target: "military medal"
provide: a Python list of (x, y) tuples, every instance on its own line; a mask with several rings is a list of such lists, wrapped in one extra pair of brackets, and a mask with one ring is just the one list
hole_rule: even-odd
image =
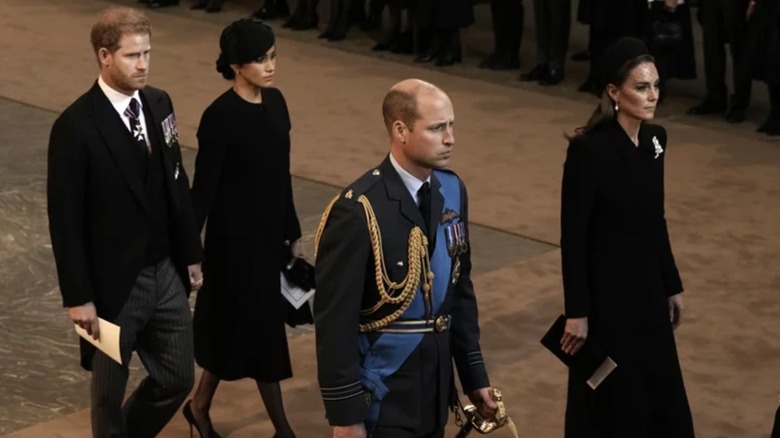
[(458, 222), (445, 228), (445, 235), (447, 243), (447, 249), (450, 256), (454, 257), (457, 255), (465, 253), (468, 249), (467, 236), (465, 225), (463, 222)]

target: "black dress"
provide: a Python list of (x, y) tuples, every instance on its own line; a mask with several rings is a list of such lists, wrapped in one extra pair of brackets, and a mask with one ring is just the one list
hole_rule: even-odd
[(285, 315), (280, 288), (283, 242), (300, 238), (301, 232), (293, 201), (290, 172), (290, 122), (285, 100), (279, 90), (270, 88), (262, 91), (263, 103), (255, 104), (245, 101), (231, 89), (220, 96), (204, 111), (198, 130), (199, 149), (196, 160), (192, 191), (194, 206), (200, 230), (207, 219), (204, 247), (205, 259), (203, 264), (204, 284), (197, 297), (194, 318), (195, 358), (199, 365), (221, 379), (232, 380), (246, 377), (272, 383), (292, 376), (285, 329)]
[(667, 146), (666, 131), (658, 125), (643, 124), (639, 133), (640, 146), (636, 147), (616, 121), (610, 121), (570, 142), (564, 167), (562, 191), (562, 226), (561, 251), (566, 313), (567, 317), (588, 317), (589, 338), (601, 345), (619, 366), (594, 392), (582, 380), (570, 374), (566, 418), (565, 438), (690, 438), (694, 436), (693, 425), (677, 354), (673, 330), (669, 317), (667, 298), (683, 290), (670, 245), (664, 213), (664, 162)]

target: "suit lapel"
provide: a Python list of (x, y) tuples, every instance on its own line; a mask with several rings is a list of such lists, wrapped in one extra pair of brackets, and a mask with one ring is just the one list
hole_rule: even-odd
[(153, 148), (157, 148), (162, 157), (163, 169), (164, 176), (170, 197), (173, 201), (176, 207), (178, 204), (178, 198), (174, 196), (176, 192), (173, 188), (173, 185), (169, 179), (171, 175), (174, 175), (173, 165), (170, 154), (170, 149), (164, 139), (162, 131), (162, 122), (169, 114), (162, 93), (157, 93), (153, 94), (144, 89), (139, 92), (144, 103), (144, 110), (147, 122), (151, 142)]
[(144, 209), (148, 210), (148, 206), (140, 173), (139, 173), (134, 149), (136, 145), (132, 143), (132, 139), (127, 128), (118, 114), (96, 82), (90, 91), (93, 107), (92, 117), (99, 132), (114, 158), (118, 167), (135, 195)]
[(383, 173), (384, 177), (387, 194), (389, 199), (398, 202), (401, 214), (412, 223), (424, 230), (426, 229), (421, 213), (416, 203), (393, 166), (388, 157), (380, 165), (379, 170)]

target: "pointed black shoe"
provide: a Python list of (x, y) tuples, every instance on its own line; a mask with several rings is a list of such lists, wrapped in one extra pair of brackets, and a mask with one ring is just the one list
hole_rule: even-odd
[(185, 403), (185, 404), (182, 410), (182, 413), (189, 425), (190, 429), (190, 437), (193, 438), (193, 428), (197, 431), (201, 438), (222, 438), (213, 428), (212, 424), (209, 422), (209, 431), (208, 435), (204, 435), (200, 428), (196, 422), (194, 416), (192, 412), (191, 406), (192, 398)]

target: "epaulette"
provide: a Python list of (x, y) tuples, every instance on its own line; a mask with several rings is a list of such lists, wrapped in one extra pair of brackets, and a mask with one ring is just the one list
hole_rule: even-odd
[(364, 194), (377, 183), (382, 180), (383, 176), (381, 171), (377, 168), (368, 171), (363, 175), (343, 189), (340, 198), (357, 201), (360, 195)]

